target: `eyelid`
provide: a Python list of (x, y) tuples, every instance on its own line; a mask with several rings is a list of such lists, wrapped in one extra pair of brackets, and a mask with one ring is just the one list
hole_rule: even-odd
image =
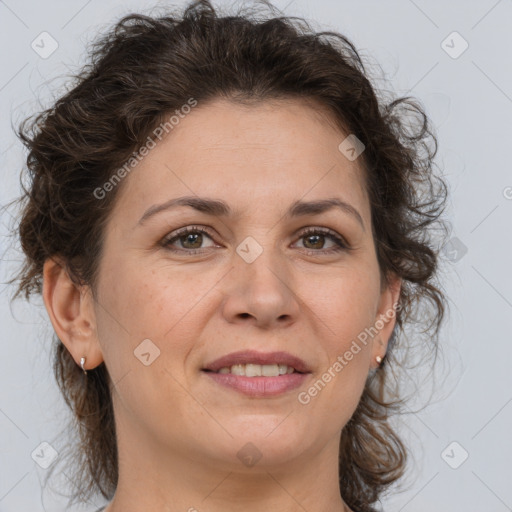
[(297, 237), (297, 236), (302, 237), (308, 234), (313, 233), (319, 233), (330, 236), (335, 239), (339, 239), (348, 249), (351, 246), (344, 236), (331, 229), (326, 227), (316, 226), (307, 226), (309, 227), (299, 229), (294, 236)]
[[(196, 231), (204, 233), (208, 236), (215, 242), (215, 236), (212, 232), (211, 228), (201, 225), (188, 225), (177, 229), (168, 234), (163, 238), (161, 242), (164, 246), (174, 239), (182, 236), (187, 234), (188, 232), (192, 232)], [(186, 250), (185, 248), (180, 250), (190, 252), (194, 250), (192, 249)]]
[[(300, 239), (310, 234), (321, 234), (331, 238), (337, 247), (328, 249), (314, 249), (300, 248), (308, 254), (328, 254), (343, 251), (351, 251), (352, 249), (346, 238), (330, 228), (312, 225), (314, 226), (307, 226), (296, 231), (292, 238)], [(213, 230), (207, 226), (201, 225), (187, 225), (173, 231), (161, 240), (161, 244), (167, 251), (194, 254), (200, 253), (210, 248), (188, 249), (170, 248), (170, 242), (190, 232), (199, 232), (207, 235), (217, 246), (216, 237), (212, 232)]]
[(349, 253), (353, 251), (352, 247), (348, 242), (345, 237), (330, 229), (325, 227), (315, 226), (309, 226), (298, 231), (294, 237), (297, 238), (297, 242), (310, 235), (320, 234), (325, 237), (330, 238), (334, 245), (335, 246), (325, 249), (309, 249), (305, 247), (299, 247), (302, 253), (306, 254), (307, 256), (318, 257), (326, 257), (336, 255), (338, 256), (344, 253)]

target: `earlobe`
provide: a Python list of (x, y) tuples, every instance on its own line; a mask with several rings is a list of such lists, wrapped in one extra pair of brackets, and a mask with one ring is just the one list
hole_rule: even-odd
[(58, 258), (48, 258), (45, 262), (43, 268), (43, 290), (42, 294), (45, 306), (54, 329), (58, 337), (66, 347), (79, 367), (81, 358), (85, 356), (87, 369), (93, 368), (100, 364), (103, 360), (102, 354), (94, 327), (95, 325), (94, 310), (90, 305), (91, 297), (85, 290), (78, 288), (72, 281), (63, 262)]

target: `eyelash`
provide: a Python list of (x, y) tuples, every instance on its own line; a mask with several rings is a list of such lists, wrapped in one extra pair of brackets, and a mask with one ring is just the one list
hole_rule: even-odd
[[(323, 249), (314, 250), (310, 249), (301, 249), (309, 255), (328, 254), (337, 253), (343, 251), (349, 252), (351, 248), (344, 238), (341, 237), (331, 230), (327, 228), (310, 228), (305, 229), (299, 233), (299, 239), (311, 235), (323, 235), (332, 239), (336, 246), (327, 250)], [(187, 226), (176, 231), (162, 240), (162, 246), (167, 250), (176, 253), (199, 254), (204, 252), (204, 249), (180, 249), (172, 248), (171, 244), (185, 235), (192, 233), (200, 233), (205, 234), (214, 241), (213, 236), (207, 229), (197, 226)]]

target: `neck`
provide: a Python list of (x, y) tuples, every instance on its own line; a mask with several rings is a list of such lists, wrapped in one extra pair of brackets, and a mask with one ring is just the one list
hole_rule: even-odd
[(212, 512), (234, 512), (242, 509), (246, 512), (259, 512), (263, 510), (279, 510), (283, 512), (315, 511), (330, 512), (351, 512), (342, 499), (339, 488), (338, 467), (339, 436), (330, 440), (321, 450), (315, 449), (308, 453), (302, 453), (292, 461), (270, 464), (263, 458), (251, 467), (211, 458), (188, 447), (164, 447), (149, 436), (134, 431), (131, 423), (130, 431), (125, 428), (118, 430), (119, 470), (119, 478), (115, 496), (104, 512), (133, 512), (141, 510), (151, 510), (155, 512), (199, 512), (205, 510)]

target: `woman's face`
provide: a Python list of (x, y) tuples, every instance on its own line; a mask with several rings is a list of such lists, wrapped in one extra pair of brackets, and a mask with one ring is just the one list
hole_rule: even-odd
[[(372, 234), (370, 208), (358, 159), (350, 161), (338, 147), (348, 135), (340, 132), (310, 105), (292, 100), (241, 106), (222, 99), (193, 108), (140, 162), (126, 178), (106, 229), (94, 313), (98, 343), (115, 387), (113, 397), (120, 444), (139, 443), (160, 457), (172, 455), (228, 468), (250, 466), (249, 457), (262, 467), (306, 460), (330, 446), (336, 457), (340, 431), (354, 413), (376, 355), (383, 356), (394, 321), (378, 322), (398, 298), (398, 288), (382, 289)], [(233, 377), (204, 371), (211, 362), (238, 351), (285, 352), (304, 361), (307, 372), (303, 375), (273, 377)], [(223, 203), (230, 213), (178, 204), (155, 212), (155, 207), (184, 196)], [(297, 208), (297, 204), (336, 199), (351, 206), (325, 208)], [(377, 323), (381, 330), (377, 337), (358, 342)], [(292, 389), (283, 389), (277, 379), (284, 379)], [(250, 378), (260, 381), (259, 395)], [(188, 235), (177, 231), (187, 226), (192, 230)], [(337, 245), (337, 237), (350, 248)], [(247, 369), (258, 373), (258, 366)], [(316, 391), (308, 391), (317, 382)]]

